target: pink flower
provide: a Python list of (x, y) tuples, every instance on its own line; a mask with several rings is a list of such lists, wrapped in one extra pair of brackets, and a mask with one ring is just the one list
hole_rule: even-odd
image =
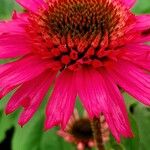
[(16, 0), (28, 11), (25, 13), (14, 13), (11, 21), (0, 22), (0, 58), (3, 59), (13, 58), (11, 62), (0, 65), (0, 94), (1, 98), (14, 89), (16, 89), (6, 107), (6, 114), (11, 113), (22, 106), (24, 109), (19, 119), (19, 124), (23, 125), (30, 120), (39, 107), (42, 102), (44, 97), (54, 82), (54, 88), (46, 109), (46, 117), (45, 128), (48, 129), (56, 125), (60, 125), (64, 129), (73, 111), (76, 97), (78, 95), (90, 118), (97, 117), (101, 114), (104, 115), (111, 131), (115, 137), (119, 142), (121, 136), (127, 137), (131, 137), (132, 135), (123, 98), (118, 87), (123, 89), (144, 104), (150, 105), (150, 76), (148, 71), (150, 70), (150, 46), (144, 44), (150, 40), (150, 15), (142, 15), (136, 16), (130, 10), (136, 0), (44, 0)]
[[(92, 128), (91, 123), (87, 115), (86, 111), (83, 112), (82, 116), (80, 116), (77, 110), (78, 109), (75, 109), (73, 114), (70, 119), (66, 127), (65, 131), (60, 129), (58, 132), (58, 135), (62, 137), (66, 141), (75, 145), (77, 149), (78, 150), (82, 150), (94, 148), (96, 145), (94, 140)], [(102, 135), (102, 140), (103, 144), (108, 142), (109, 140), (109, 133), (108, 126), (105, 120), (104, 116), (101, 116), (100, 121), (101, 129), (99, 129)]]

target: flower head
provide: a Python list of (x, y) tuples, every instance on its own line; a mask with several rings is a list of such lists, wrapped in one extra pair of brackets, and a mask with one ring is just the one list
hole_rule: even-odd
[[(87, 148), (91, 149), (91, 148), (96, 146), (93, 135), (92, 126), (90, 121), (88, 117), (86, 112), (84, 110), (84, 113), (81, 118), (81, 116), (79, 116), (78, 112), (75, 108), (74, 112), (67, 125), (65, 131), (64, 130), (60, 130), (58, 131), (58, 135), (64, 138), (67, 142), (75, 144), (78, 150), (85, 150)], [(103, 143), (104, 143), (108, 142), (109, 138), (109, 133), (108, 126), (104, 118), (104, 116), (101, 116), (100, 122), (101, 126), (101, 130), (100, 128), (102, 135), (102, 139)]]
[(130, 10), (136, 0), (45, 0), (17, 0), (27, 11), (24, 13), (14, 13), (11, 21), (0, 22), (0, 58), (4, 59), (9, 58), (15, 58), (14, 61), (0, 65), (0, 96), (2, 97), (14, 89), (17, 89), (9, 101), (6, 107), (6, 114), (11, 113), (21, 106), (24, 109), (19, 119), (19, 124), (23, 125), (30, 120), (39, 107), (42, 102), (44, 97), (54, 81), (54, 88), (46, 109), (46, 117), (45, 128), (48, 129), (56, 125), (60, 125), (64, 129), (73, 111), (75, 100), (78, 94), (84, 107), (87, 111), (90, 118), (97, 117), (102, 113), (104, 115), (112, 133), (119, 142), (121, 136), (127, 137), (131, 137), (132, 135), (123, 98), (118, 87), (120, 87), (144, 104), (150, 105), (150, 77), (148, 72), (150, 64), (149, 58), (150, 47), (144, 43), (150, 40), (150, 15), (144, 15), (136, 16)]

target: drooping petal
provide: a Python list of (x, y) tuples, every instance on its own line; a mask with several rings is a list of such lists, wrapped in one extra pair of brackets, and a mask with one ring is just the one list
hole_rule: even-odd
[(29, 1), (23, 0), (15, 0), (25, 8), (36, 13), (38, 13), (38, 10), (41, 8), (46, 6), (46, 5), (44, 1), (45, 0), (27, 0)]
[(22, 114), (21, 121), (20, 119), (22, 125), (30, 118), (37, 109), (42, 101), (43, 97), (47, 94), (46, 93), (50, 86), (56, 74), (56, 72), (52, 72), (49, 70), (48, 70), (32, 80), (29, 81), (21, 85), (12, 96), (7, 105), (5, 110), (6, 114), (10, 114), (11, 113), (17, 109), (21, 106), (23, 106), (25, 109), (23, 113)]
[(12, 113), (14, 111), (21, 106), (24, 107), (24, 111), (21, 114), (18, 123), (22, 126), (28, 122), (32, 117), (39, 107), (51, 84), (56, 74), (55, 72), (46, 72), (47, 74), (44, 73), (38, 77), (28, 82), (27, 82), (20, 87), (14, 94), (11, 98), (7, 105), (5, 110), (6, 114)]
[(130, 126), (128, 118), (127, 112), (124, 101), (123, 97), (120, 92), (117, 86), (110, 77), (107, 72), (103, 71), (101, 71), (103, 78), (107, 87), (108, 93), (110, 96), (110, 98), (107, 104), (110, 111), (110, 113), (105, 113), (104, 111), (104, 114), (112, 132), (116, 138), (119, 143), (120, 141), (120, 136), (118, 139), (115, 135), (116, 133), (112, 131), (116, 128), (117, 131), (119, 136), (123, 135), (125, 137), (132, 137), (133, 135)]
[(104, 114), (112, 132), (118, 141), (120, 141), (120, 136), (122, 135), (126, 137), (130, 136), (132, 135), (128, 121), (124, 102), (122, 97), (117, 87), (106, 74), (97, 72), (93, 69), (89, 69), (85, 68), (87, 69), (82, 69), (78, 71), (76, 76), (77, 78), (76, 83), (77, 81), (77, 88), (79, 96), (80, 97), (83, 104), (90, 116), (91, 117), (98, 117), (102, 113)]
[[(49, 60), (48, 62), (39, 58), (40, 57), (32, 56), (27, 56), (15, 62), (9, 63), (9, 64), (1, 65), (0, 68), (0, 87), (2, 88), (9, 87), (7, 86), (12, 87), (21, 84), (32, 79), (36, 77), (46, 70), (48, 69)], [(5, 65), (7, 66), (5, 68)], [(4, 69), (6, 68), (7, 68), (8, 69)], [(1, 70), (2, 68), (2, 72)]]
[[(77, 90), (78, 94), (81, 99), (84, 106), (84, 107), (87, 111), (91, 118), (92, 117), (96, 116), (98, 117), (102, 111), (102, 107), (103, 109), (106, 104), (105, 101), (100, 105), (98, 99), (98, 97), (106, 97), (105, 92), (103, 95), (102, 91), (99, 91), (99, 83), (96, 81), (99, 80), (99, 76), (100, 76), (98, 72), (97, 73), (94, 69), (90, 69), (86, 68), (88, 69), (82, 69), (77, 71), (76, 74), (76, 82)], [(103, 106), (103, 107), (100, 106), (104, 105)]]
[(25, 34), (5, 34), (0, 36), (0, 58), (9, 58), (21, 56), (25, 55), (31, 52), (33, 48), (32, 47), (31, 41), (28, 38)]
[[(54, 79), (56, 75), (56, 72), (52, 72), (48, 71), (49, 72), (46, 72), (41, 76), (34, 80), (30, 81), (31, 82), (27, 84), (30, 85), (28, 87), (29, 93), (30, 94), (25, 96), (29, 98), (27, 99), (23, 99), (26, 101), (22, 101), (23, 103), (24, 110), (21, 114), (18, 123), (22, 126), (29, 121), (34, 114), (36, 112), (44, 98), (44, 97), (47, 93), (49, 88), (50, 88), (51, 84)], [(26, 84), (28, 83), (24, 83)]]
[(73, 111), (74, 106), (75, 102), (76, 94), (76, 89), (75, 85), (74, 74), (72, 71), (68, 70), (64, 70), (57, 79), (55, 85), (55, 87), (48, 103), (46, 110), (46, 117), (45, 128), (48, 129), (56, 125), (60, 125), (63, 129), (65, 128), (68, 121)]
[(119, 60), (114, 66), (114, 67), (108, 70), (118, 85), (121, 87), (131, 95), (137, 99), (141, 102), (147, 105), (150, 105), (150, 78), (149, 73), (145, 72), (137, 66), (132, 63), (125, 60)]

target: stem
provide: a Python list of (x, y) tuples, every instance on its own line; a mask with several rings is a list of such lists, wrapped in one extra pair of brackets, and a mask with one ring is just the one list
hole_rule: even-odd
[(92, 150), (92, 148), (91, 147), (87, 147), (86, 150)]
[(84, 150), (91, 150), (93, 149), (88, 147)]
[(93, 135), (96, 143), (97, 149), (98, 150), (104, 150), (104, 147), (102, 139), (101, 126), (100, 119), (98, 118), (93, 118), (93, 120), (91, 122), (92, 129), (93, 131)]

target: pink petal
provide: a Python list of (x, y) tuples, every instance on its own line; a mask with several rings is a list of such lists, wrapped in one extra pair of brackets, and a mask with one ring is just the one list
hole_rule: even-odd
[[(55, 72), (47, 71), (37, 77), (32, 80), (29, 81), (21, 85), (13, 95), (7, 104), (5, 111), (7, 115), (11, 113), (17, 109), (21, 106), (23, 106), (25, 109), (21, 118), (22, 125), (27, 121), (28, 121), (35, 111), (36, 111), (43, 99), (43, 98), (47, 92), (56, 74)], [(28, 115), (25, 114), (28, 113)]]
[(12, 65), (11, 63), (6, 63), (8, 64), (0, 64), (0, 74), (9, 69)]
[(144, 15), (140, 15), (136, 16), (137, 23), (136, 24), (135, 28), (139, 30), (145, 30), (150, 28), (150, 15), (148, 14)]
[(14, 32), (18, 33), (19, 32), (24, 32), (24, 30), (20, 25), (19, 27), (20, 23), (21, 22), (16, 21), (2, 22), (1, 20), (0, 25), (0, 34), (5, 33)]
[(136, 21), (136, 23), (133, 27), (132, 31), (135, 31), (135, 33), (139, 33), (139, 37), (138, 35), (136, 40), (134, 41), (136, 42), (141, 42), (139, 43), (148, 42), (150, 41), (150, 15), (148, 14), (146, 15), (142, 15), (136, 16), (137, 23)]
[(147, 105), (150, 105), (150, 77), (149, 73), (145, 72), (137, 66), (133, 64), (130, 62), (123, 60), (119, 60), (114, 66), (112, 69), (109, 69), (110, 75), (112, 75), (112, 76), (119, 86), (121, 87), (130, 94), (141, 102)]
[[(117, 134), (121, 136), (122, 134), (125, 137), (132, 137), (133, 135), (130, 126), (128, 118), (127, 112), (124, 101), (123, 97), (120, 92), (117, 86), (113, 81), (109, 75), (108, 74), (108, 73), (103, 70), (102, 69), (101, 73), (105, 82), (105, 83), (107, 86), (107, 91), (110, 98), (107, 102), (108, 110), (109, 108), (110, 113), (104, 112), (104, 114), (112, 132), (116, 138), (118, 142), (120, 142), (120, 138), (118, 137), (117, 139)], [(116, 131), (112, 131), (116, 129)]]
[(138, 35), (134, 41), (131, 42), (136, 44), (137, 42), (137, 44), (140, 43), (142, 44), (150, 41), (150, 34), (144, 34), (140, 33), (140, 35)]
[(90, 116), (91, 117), (99, 117), (99, 116), (102, 112), (105, 116), (111, 130), (113, 134), (119, 142), (120, 140), (120, 136), (123, 135), (127, 137), (132, 135), (128, 121), (125, 107), (122, 96), (121, 95), (117, 87), (112, 81), (106, 73), (102, 73), (102, 76), (100, 73), (93, 69), (89, 68), (84, 68), (77, 72), (76, 76), (77, 80), (76, 79), (77, 84), (77, 88), (79, 96), (80, 97), (83, 104)]
[(136, 2), (138, 0), (123, 0), (123, 1), (126, 5), (127, 6), (130, 8), (133, 7), (133, 6)]
[(32, 49), (32, 45), (30, 41), (26, 35), (24, 34), (5, 34), (0, 36), (0, 49), (1, 53), (0, 54), (0, 58), (8, 58), (21, 56), (27, 54), (31, 52), (33, 48)]
[(143, 44), (139, 43), (132, 43), (134, 44), (129, 44), (125, 46), (121, 49), (120, 50), (122, 53), (121, 58), (128, 59), (129, 57), (129, 59), (131, 58), (135, 60), (137, 59), (140, 60), (145, 59), (143, 60), (148, 59), (149, 61), (150, 57), (149, 55), (150, 51), (150, 46), (148, 45)]
[(17, 13), (15, 10), (12, 15), (12, 20), (0, 21), (0, 34), (13, 33), (13, 34), (16, 33), (22, 33), (26, 34), (25, 33), (24, 27), (27, 25), (28, 21), (28, 16), (30, 16), (26, 13)]
[(126, 60), (130, 61), (135, 64), (138, 65), (138, 66), (150, 71), (150, 46), (148, 45), (140, 44), (136, 43), (138, 44), (132, 44), (125, 46), (122, 50), (121, 48), (122, 54), (121, 56), (120, 54), (120, 58), (122, 58)]
[(45, 0), (27, 0), (29, 1), (23, 0), (16, 0), (17, 2), (25, 8), (36, 13), (37, 13), (39, 9), (46, 6), (46, 5), (44, 1)]
[(0, 99), (1, 99), (14, 89), (17, 87), (15, 86), (8, 86), (0, 90)]
[[(99, 84), (97, 81), (98, 80), (99, 82), (100, 77), (99, 73), (93, 69), (89, 68), (84, 68), (82, 69), (77, 71), (76, 76), (76, 84), (78, 92), (78, 94), (81, 99), (85, 109), (86, 109), (89, 115), (93, 118), (94, 116), (98, 117), (103, 110), (101, 109), (106, 107), (103, 106), (107, 105), (106, 104), (104, 100), (100, 105), (99, 98), (100, 97), (106, 97), (105, 93), (102, 93), (104, 92), (98, 89), (100, 89)], [(101, 107), (102, 105), (103, 107)]]
[[(140, 15), (133, 17), (134, 21), (134, 24), (133, 24), (127, 28), (126, 35), (127, 38), (128, 36), (127, 40), (131, 43), (131, 42), (134, 43), (140, 43), (149, 42), (150, 40), (150, 15), (148, 14), (144, 15)], [(130, 38), (132, 39), (134, 40), (130, 40)]]
[(12, 14), (12, 17), (13, 21), (17, 20), (15, 21), (20, 21), (24, 23), (29, 23), (28, 16), (29, 18), (29, 13), (27, 12), (17, 12), (14, 10)]
[(47, 118), (45, 124), (45, 128), (48, 129), (56, 125), (60, 125), (63, 129), (65, 128), (68, 121), (73, 111), (74, 106), (75, 102), (76, 94), (77, 94), (76, 92), (74, 76), (73, 72), (69, 70), (64, 70), (57, 79), (56, 82), (54, 90), (49, 101), (47, 106), (46, 113)]
[[(8, 86), (15, 86), (30, 80), (36, 77), (46, 70), (47, 70), (49, 65), (49, 61), (43, 60), (42, 61), (39, 57), (33, 56), (27, 56), (29, 57), (25, 57), (15, 62), (3, 65), (0, 68), (0, 87), (3, 88), (7, 87)], [(5, 69), (5, 65), (7, 69)], [(8, 69), (7, 66), (7, 65), (8, 65)]]
[(0, 49), (1, 53), (0, 54), (0, 58), (8, 58), (21, 56), (27, 54), (33, 49), (32, 46), (31, 40), (28, 37), (24, 28), (28, 22), (27, 19), (27, 17), (25, 13), (19, 14), (18, 15), (15, 11), (13, 14), (13, 19), (10, 21), (0, 22)]
[(7, 21), (3, 22), (5, 21), (2, 22), (1, 20), (0, 25), (0, 34), (5, 33), (20, 33), (25, 32), (24, 28), (23, 28), (26, 24), (23, 22), (19, 20), (13, 20), (11, 21)]
[[(44, 97), (47, 93), (49, 88), (50, 88), (51, 84), (54, 79), (56, 75), (56, 72), (52, 72), (48, 71), (50, 72), (45, 72), (42, 77), (41, 75), (37, 80), (35, 80), (31, 82), (30, 80), (30, 87), (29, 85), (30, 91), (29, 95), (26, 96), (30, 98), (30, 102), (29, 100), (23, 102), (25, 103), (24, 110), (21, 115), (18, 122), (22, 126), (31, 119), (31, 118), (37, 110), (39, 107), (44, 98)], [(34, 82), (35, 85), (36, 83), (36, 87), (34, 84), (34, 87), (32, 86)], [(29, 101), (29, 105), (28, 103)]]

